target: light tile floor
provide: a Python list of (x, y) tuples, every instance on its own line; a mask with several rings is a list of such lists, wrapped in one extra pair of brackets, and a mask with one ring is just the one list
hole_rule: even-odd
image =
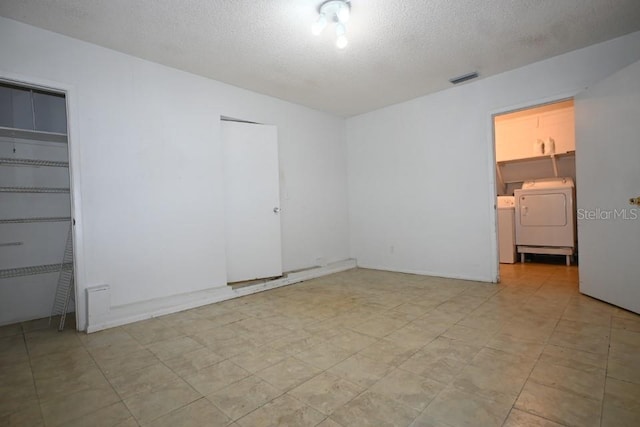
[(595, 426), (640, 426), (640, 317), (577, 293), (577, 267), (529, 264), (502, 267), (503, 284), (497, 285), (359, 269), (89, 335), (72, 331), (33, 330), (16, 325), (0, 328), (0, 425), (33, 426), (318, 426)]

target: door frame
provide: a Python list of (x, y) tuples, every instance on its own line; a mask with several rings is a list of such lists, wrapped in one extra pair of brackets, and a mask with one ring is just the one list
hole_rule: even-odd
[(69, 162), (70, 207), (72, 230), (74, 277), (74, 293), (76, 330), (81, 331), (86, 330), (87, 314), (86, 299), (81, 297), (80, 291), (85, 289), (86, 282), (82, 212), (81, 175), (80, 171), (81, 147), (73, 141), (73, 136), (78, 134), (78, 112), (75, 86), (70, 84), (21, 74), (5, 72), (0, 70), (0, 81), (16, 84), (47, 91), (61, 93), (65, 95), (67, 122), (67, 145)]
[(492, 260), (491, 265), (491, 274), (494, 283), (500, 283), (500, 267), (498, 249), (498, 237), (497, 233), (498, 227), (496, 179), (497, 174), (494, 120), (496, 116), (515, 112), (572, 99), (586, 88), (581, 88), (576, 90), (551, 96), (530, 100), (520, 103), (494, 109), (489, 112), (487, 131), (489, 171), (491, 172), (489, 182), (489, 191), (490, 199), (489, 203), (490, 211), (489, 216), (490, 220), (491, 240), (490, 239)]

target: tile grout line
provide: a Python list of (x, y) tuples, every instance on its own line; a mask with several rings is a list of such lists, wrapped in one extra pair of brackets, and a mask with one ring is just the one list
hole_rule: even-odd
[[(140, 423), (130, 410), (124, 401), (121, 395), (116, 390), (112, 383), (104, 372), (102, 368), (93, 355), (89, 349), (81, 339), (80, 341), (83, 348), (87, 353), (93, 362), (96, 367), (110, 386), (113, 392), (117, 395), (119, 399), (116, 403), (122, 403), (136, 423), (140, 427)], [(110, 405), (108, 405), (103, 408), (105, 408)]]
[(606, 388), (608, 379), (608, 375), (609, 361), (611, 350), (611, 344), (613, 328), (613, 315), (610, 315), (609, 320), (609, 337), (607, 349), (607, 354), (604, 379), (604, 384), (600, 410), (600, 419), (599, 425), (602, 426), (603, 419), (604, 413), (604, 405), (606, 394)]
[[(292, 358), (308, 367), (318, 369), (308, 363), (302, 361), (293, 355), (283, 352), (282, 352), (286, 357), (281, 360), (256, 371), (257, 372), (252, 372), (238, 365), (235, 365), (247, 371), (250, 375), (239, 380), (235, 381), (220, 388), (219, 390), (223, 390), (247, 378), (254, 376), (265, 383), (272, 387), (280, 393), (256, 408), (238, 418), (233, 419), (229, 416), (233, 423), (236, 422), (261, 408), (275, 400), (285, 395), (293, 398), (296, 400), (294, 396), (288, 394), (288, 392), (325, 372), (324, 370), (288, 390), (284, 391), (260, 376), (256, 373), (270, 368), (290, 358)], [(228, 416), (225, 411), (224, 411), (212, 402), (205, 396), (207, 400), (226, 415)], [(303, 402), (299, 402), (307, 406), (312, 407)], [(314, 408), (313, 409), (322, 414), (322, 413)], [(227, 360), (233, 363), (229, 358)], [(263, 345), (268, 346), (268, 343)], [(241, 353), (237, 355), (243, 354)]]
[[(212, 405), (231, 420), (228, 425), (232, 424), (236, 421), (229, 416), (205, 395), (196, 390), (192, 384), (162, 360), (151, 350), (149, 350), (149, 346), (158, 343), (175, 339), (180, 337), (174, 337), (145, 344), (141, 343), (137, 338), (133, 337), (139, 344), (143, 346), (146, 350), (151, 352), (158, 361), (192, 389), (196, 393), (201, 396), (200, 397), (177, 408), (152, 420), (153, 421), (176, 412), (196, 402), (203, 399)], [(233, 355), (226, 357), (216, 352), (207, 345), (206, 344), (195, 339), (192, 334), (187, 334), (178, 327), (174, 327), (183, 334), (181, 337), (189, 337), (204, 348), (221, 357), (221, 360), (202, 368), (203, 369), (217, 365), (223, 362), (228, 361), (248, 372), (249, 375), (224, 386), (220, 388), (220, 390), (237, 383), (253, 375), (253, 373), (234, 363), (230, 360)], [(242, 320), (238, 320), (221, 326), (227, 326)]]
[(29, 362), (29, 366), (32, 379), (33, 386), (35, 391), (41, 418), (43, 425), (47, 424), (44, 416), (44, 412), (42, 408), (42, 404), (40, 396), (37, 386), (33, 369), (32, 359), (27, 342), (26, 336), (26, 332), (25, 332), (23, 327), (21, 326), (22, 331), (21, 333), (23, 341)]
[[(523, 409), (516, 408), (517, 401), (518, 401), (527, 383), (531, 379), (531, 375), (533, 371), (540, 361), (542, 355), (547, 346), (551, 337), (552, 336), (561, 320), (564, 313), (569, 304), (568, 300), (562, 310), (562, 314), (558, 318), (555, 323), (553, 330), (549, 336), (548, 336), (543, 344), (543, 347), (540, 353), (536, 358), (530, 370), (528, 375), (521, 388), (509, 412), (510, 415), (513, 409), (521, 410), (532, 415), (560, 424), (543, 416), (537, 414), (533, 414)], [(544, 285), (544, 281), (536, 290), (536, 293)], [(508, 417), (504, 419), (503, 425), (508, 421)], [(532, 295), (527, 301), (533, 297)], [(545, 282), (549, 280), (548, 277)]]
[[(200, 396), (200, 397), (168, 412), (149, 421), (149, 423), (176, 412), (202, 399), (207, 401), (222, 413), (226, 415), (226, 413), (219, 408), (204, 395), (194, 388), (195, 387), (181, 375), (177, 373), (174, 369), (169, 366), (162, 360), (151, 350), (147, 347), (160, 342), (167, 341), (180, 337), (173, 337), (165, 340), (161, 340), (147, 344), (143, 344), (134, 337), (133, 338), (156, 358), (159, 362), (161, 364), (168, 369), (182, 381), (186, 384), (196, 393)], [(219, 364), (225, 361), (233, 362), (229, 360), (229, 357), (225, 357), (217, 353), (204, 344), (194, 339), (192, 336), (185, 333), (177, 327), (175, 329), (184, 334), (183, 337), (189, 337), (202, 346), (222, 358), (222, 360), (217, 361), (217, 362), (202, 369)], [(244, 377), (225, 386), (226, 387), (236, 383), (248, 377)], [(232, 420), (230, 416), (229, 418), (231, 421), (228, 425), (232, 424), (236, 420)]]

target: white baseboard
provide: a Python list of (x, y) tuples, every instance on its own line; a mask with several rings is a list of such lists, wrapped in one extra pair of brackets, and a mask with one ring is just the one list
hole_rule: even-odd
[(304, 281), (351, 269), (357, 267), (355, 259), (348, 259), (319, 267), (313, 268), (288, 274), (284, 277), (266, 282), (234, 289), (229, 286), (225, 285), (196, 292), (155, 299), (121, 306), (111, 307), (105, 315), (88, 323), (86, 332), (90, 333), (135, 322), (182, 311), (255, 293), (284, 286), (290, 285)]
[(480, 277), (476, 277), (457, 274), (448, 274), (440, 272), (436, 272), (420, 270), (404, 269), (392, 268), (384, 266), (378, 266), (370, 264), (365, 264), (358, 262), (357, 265), (359, 268), (385, 271), (402, 273), (419, 275), (451, 279), (490, 283), (496, 283), (495, 279)]

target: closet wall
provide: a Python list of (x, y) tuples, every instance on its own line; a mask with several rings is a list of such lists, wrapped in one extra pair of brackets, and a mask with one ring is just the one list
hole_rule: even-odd
[(0, 81), (0, 325), (46, 317), (50, 314), (70, 226), (69, 170), (68, 165), (66, 106), (64, 95), (18, 86)]

